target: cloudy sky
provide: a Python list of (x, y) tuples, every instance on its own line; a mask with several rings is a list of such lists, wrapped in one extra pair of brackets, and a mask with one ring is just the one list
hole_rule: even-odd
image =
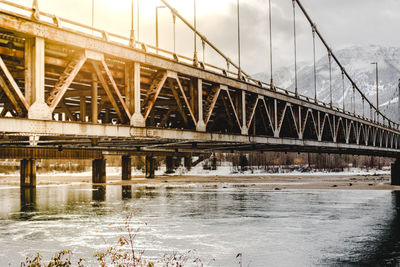
[[(386, 46), (400, 46), (400, 33), (398, 29), (400, 22), (400, 0), (301, 0), (304, 6), (334, 51), (348, 46), (376, 44)], [(269, 61), (268, 0), (240, 0), (241, 24), (242, 66), (243, 70), (251, 74), (269, 71)], [(198, 12), (198, 28), (204, 35), (230, 58), (237, 62), (237, 25), (236, 0), (197, 0)], [(293, 65), (293, 14), (291, 0), (272, 0), (274, 68)], [(129, 36), (130, 26), (130, 10), (131, 0), (94, 0), (95, 6), (94, 26), (105, 30), (123, 35)], [(38, 0), (41, 10), (90, 25), (92, 21), (92, 0)], [(155, 44), (155, 6), (161, 5), (159, 0), (134, 0), (136, 5), (140, 1), (140, 17), (139, 40), (151, 44)], [(299, 61), (310, 62), (312, 58), (312, 46), (311, 29), (299, 9), (295, 9), (297, 13), (298, 45)], [(166, 9), (160, 9), (160, 47), (173, 50), (173, 27), (171, 13)], [(177, 25), (177, 53), (193, 56), (193, 38), (191, 32), (178, 20)], [(193, 22), (193, 0), (166, 0), (173, 6), (189, 21)], [(205, 56), (206, 61), (217, 64), (224, 64), (208, 47)], [(11, 0), (20, 4), (28, 6), (32, 5), (32, 0)], [(318, 43), (317, 52), (319, 57), (327, 51)]]

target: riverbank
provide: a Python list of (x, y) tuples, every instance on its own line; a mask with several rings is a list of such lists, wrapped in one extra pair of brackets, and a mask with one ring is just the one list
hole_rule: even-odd
[[(368, 190), (395, 190), (400, 189), (400, 187), (390, 186), (390, 172), (386, 170), (382, 171), (372, 171), (350, 170), (346, 172), (333, 173), (321, 172), (316, 172), (302, 173), (298, 172), (286, 173), (274, 173), (274, 174), (257, 171), (241, 173), (233, 173), (222, 168), (216, 171), (210, 171), (199, 169), (195, 169), (190, 172), (185, 172), (179, 169), (176, 174), (166, 176), (161, 168), (154, 179), (146, 179), (141, 172), (133, 172), (131, 181), (121, 181), (120, 169), (111, 167), (107, 169), (107, 185), (161, 185), (208, 184), (212, 183), (219, 184), (236, 184), (237, 186), (262, 188), (279, 190), (280, 189), (335, 189)], [(84, 184), (91, 183), (91, 172), (85, 172), (83, 173), (61, 173), (39, 174), (37, 177), (38, 186), (70, 184)], [(19, 186), (19, 175), (16, 173), (8, 175), (4, 174), (0, 175), (0, 186)]]

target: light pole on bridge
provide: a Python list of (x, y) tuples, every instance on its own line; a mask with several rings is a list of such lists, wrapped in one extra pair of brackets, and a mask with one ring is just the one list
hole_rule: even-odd
[(376, 108), (375, 121), (378, 122), (379, 122), (379, 87), (378, 70), (378, 62), (372, 62), (371, 64), (376, 66)]

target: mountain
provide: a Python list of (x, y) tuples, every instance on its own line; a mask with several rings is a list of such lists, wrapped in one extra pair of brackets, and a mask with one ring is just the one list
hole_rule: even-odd
[[(371, 65), (371, 62), (378, 62), (379, 70), (379, 107), (381, 111), (394, 121), (400, 121), (400, 115), (398, 109), (398, 84), (400, 76), (400, 47), (386, 47), (374, 45), (364, 47), (355, 46), (336, 51), (334, 51), (335, 55), (358, 86), (372, 103), (376, 105), (376, 78), (375, 65)], [(318, 60), (316, 64), (317, 88), (317, 95), (319, 100), (329, 103), (330, 99), (329, 66), (328, 56), (324, 56)], [(314, 98), (314, 69), (312, 64), (299, 64), (298, 79), (298, 88), (299, 94)], [(334, 105), (341, 107), (343, 106), (343, 85), (341, 72), (337, 65), (332, 60), (332, 96)], [(274, 73), (274, 83), (279, 87), (285, 88), (294, 91), (294, 75), (293, 66), (277, 69)], [(347, 110), (351, 110), (352, 87), (350, 83), (345, 79), (345, 106)], [(356, 92), (356, 112), (362, 115), (362, 100)], [(254, 75), (255, 78), (268, 82), (269, 80), (269, 75), (265, 73), (259, 73)], [(365, 114), (369, 113), (369, 108), (365, 105)]]

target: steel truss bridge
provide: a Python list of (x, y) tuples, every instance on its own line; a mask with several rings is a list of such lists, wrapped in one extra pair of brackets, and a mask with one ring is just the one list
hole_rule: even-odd
[(139, 153), (156, 155), (160, 153), (208, 153), (214, 151), (284, 151), (353, 154), (392, 157), (397, 158), (400, 154), (400, 125), (390, 120), (371, 103), (353, 81), (327, 44), (299, 1), (293, 1), (295, 8), (300, 9), (309, 21), (314, 37), (319, 38), (326, 47), (330, 62), (338, 65), (344, 78), (352, 84), (354, 97), (360, 97), (367, 111), (362, 114), (326, 103), (299, 94), (277, 87), (272, 83), (265, 83), (253, 79), (221, 52), (164, 0), (165, 5), (194, 32), (195, 38), (202, 40), (203, 46), (214, 50), (231, 66), (231, 70), (214, 66), (198, 59), (179, 55), (135, 40), (90, 27), (40, 11), (36, 3), (32, 8), (1, 0), (3, 6), (9, 6), (13, 11), (0, 9), (0, 148), (2, 157), (29, 158), (34, 152), (37, 159), (42, 154), (57, 157), (57, 153), (69, 153), (70, 157), (84, 158), (87, 151), (89, 157), (98, 157), (108, 151), (128, 155)]

